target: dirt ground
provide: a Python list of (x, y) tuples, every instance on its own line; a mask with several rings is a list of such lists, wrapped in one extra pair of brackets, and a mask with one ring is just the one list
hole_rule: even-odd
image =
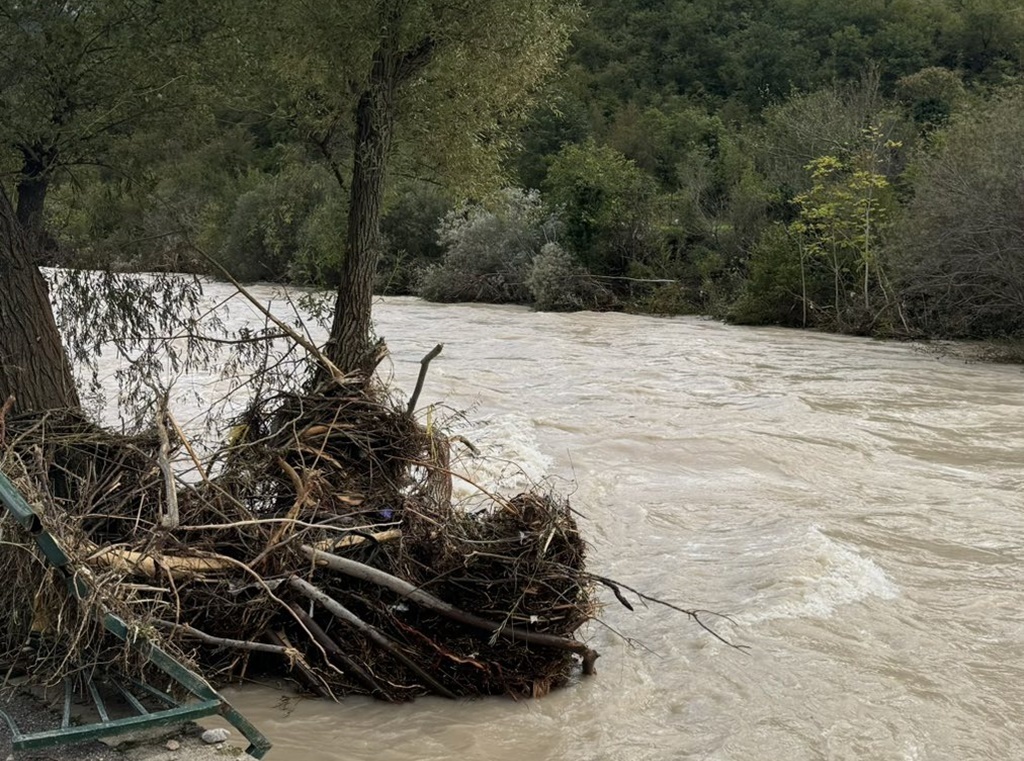
[[(90, 742), (35, 751), (12, 752), (10, 732), (6, 722), (0, 720), (0, 761), (224, 761), (230, 758), (249, 759), (246, 755), (229, 741), (219, 745), (205, 745), (199, 737), (202, 729), (193, 724), (182, 727), (165, 727), (153, 734), (124, 738), (113, 738), (106, 742)], [(22, 731), (38, 731), (58, 727), (61, 718), (34, 696), (20, 692), (0, 699), (0, 708), (14, 720)], [(167, 743), (172, 740), (181, 746), (169, 751)], [(243, 742), (236, 734), (235, 742)]]

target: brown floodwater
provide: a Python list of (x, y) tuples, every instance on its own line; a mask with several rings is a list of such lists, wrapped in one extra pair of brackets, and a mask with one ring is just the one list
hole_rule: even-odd
[[(232, 701), (276, 743), (270, 759), (411, 761), (448, 760), (542, 761), (712, 759), (724, 761), (850, 759), (914, 761), (1024, 758), (1024, 380), (1020, 369), (939, 359), (913, 346), (795, 331), (733, 327), (698, 319), (596, 314), (541, 314), (515, 307), (431, 305), (412, 299), (387, 299), (376, 306), (377, 331), (389, 341), (395, 384), (411, 390), (421, 357), (438, 341), (446, 347), (432, 365), (421, 401), (467, 412), (458, 430), (494, 458), (485, 465), (465, 464), (488, 486), (510, 490), (551, 475), (583, 514), (593, 569), (680, 605), (722, 611), (733, 618), (714, 623), (724, 636), (750, 649), (740, 653), (709, 636), (682, 615), (657, 607), (627, 611), (609, 597), (602, 619), (584, 632), (601, 654), (597, 675), (536, 701), (424, 699), (398, 707), (355, 698), (336, 704), (298, 698), (276, 687), (229, 688)], [(214, 396), (227, 381), (198, 375), (178, 380), (179, 407), (188, 408), (187, 391)], [(239, 324), (252, 316), (237, 304), (226, 318)], [(228, 292), (221, 286), (209, 286), (210, 299)], [(278, 292), (258, 287), (268, 300)]]

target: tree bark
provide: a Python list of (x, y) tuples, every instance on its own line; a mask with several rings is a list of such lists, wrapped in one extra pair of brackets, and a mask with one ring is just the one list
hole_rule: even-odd
[(378, 51), (374, 59), (372, 76), (368, 88), (362, 93), (357, 106), (354, 157), (348, 217), (347, 245), (330, 337), (326, 352), (327, 356), (344, 372), (364, 372), (372, 370), (374, 349), (371, 340), (371, 319), (373, 280), (382, 244), (380, 225), (386, 177), (386, 164), (392, 145), (394, 121), (394, 83), (392, 55), (385, 51)]
[(17, 221), (15, 212), (6, 193), (0, 188), (0, 400), (15, 395), (15, 409), (20, 410), (78, 407), (80, 403), (70, 364), (55, 323), (46, 282), (34, 262), (30, 245)]
[(400, 7), (392, 8), (383, 20), (382, 38), (374, 55), (369, 80), (358, 101), (355, 116), (354, 156), (350, 193), (346, 252), (340, 280), (332, 327), (325, 354), (343, 372), (371, 372), (376, 362), (376, 346), (372, 340), (371, 315), (374, 277), (382, 246), (380, 226), (386, 179), (387, 162), (391, 152), (396, 115), (396, 95), (401, 85), (423, 69), (432, 60), (435, 44), (432, 38), (426, 37), (405, 51), (399, 46)]
[(21, 149), (23, 160), (21, 175), (17, 185), (17, 202), (16, 217), (23, 230), (30, 240), (39, 240), (43, 239), (44, 223), (44, 209), (46, 197), (50, 182), (50, 169), (56, 159), (56, 150), (36, 147)]

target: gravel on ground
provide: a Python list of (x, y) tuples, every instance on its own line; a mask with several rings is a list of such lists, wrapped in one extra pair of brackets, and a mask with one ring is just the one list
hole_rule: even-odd
[[(202, 728), (192, 724), (176, 727), (165, 727), (150, 733), (110, 739), (104, 742), (94, 741), (31, 751), (12, 751), (10, 730), (6, 722), (0, 720), (0, 761), (223, 761), (230, 758), (249, 759), (242, 751), (229, 742), (206, 746), (201, 739)], [(13, 719), (21, 731), (40, 731), (60, 726), (60, 717), (38, 697), (24, 692), (17, 691), (4, 695), (0, 700), (0, 708)]]

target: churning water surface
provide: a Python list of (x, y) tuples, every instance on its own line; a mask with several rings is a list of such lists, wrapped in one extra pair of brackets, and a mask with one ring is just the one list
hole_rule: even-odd
[[(476, 468), (473, 478), (512, 490), (528, 479), (552, 475), (582, 513), (594, 570), (678, 604), (730, 613), (715, 625), (724, 636), (750, 649), (741, 653), (710, 637), (682, 615), (655, 606), (629, 613), (613, 600), (585, 636), (602, 654), (596, 675), (538, 701), (425, 699), (398, 707), (355, 698), (336, 704), (300, 699), (275, 689), (249, 686), (227, 690), (236, 705), (276, 742), (271, 759), (376, 761), (542, 761), (710, 759), (729, 761), (1024, 759), (1024, 389), (1021, 369), (938, 359), (911, 346), (795, 331), (732, 327), (698, 319), (596, 314), (542, 314), (515, 307), (431, 305), (412, 299), (388, 299), (376, 305), (375, 322), (391, 348), (394, 383), (411, 390), (422, 356), (438, 341), (446, 346), (431, 367), (421, 404), (437, 402), (467, 413), (459, 431), (496, 459)], [(176, 389), (213, 393), (221, 380), (200, 376), (179, 379)], [(231, 325), (255, 318), (238, 305), (224, 314)], [(207, 286), (211, 302), (226, 296), (227, 286)], [(281, 301), (277, 290), (258, 287), (260, 298)]]

